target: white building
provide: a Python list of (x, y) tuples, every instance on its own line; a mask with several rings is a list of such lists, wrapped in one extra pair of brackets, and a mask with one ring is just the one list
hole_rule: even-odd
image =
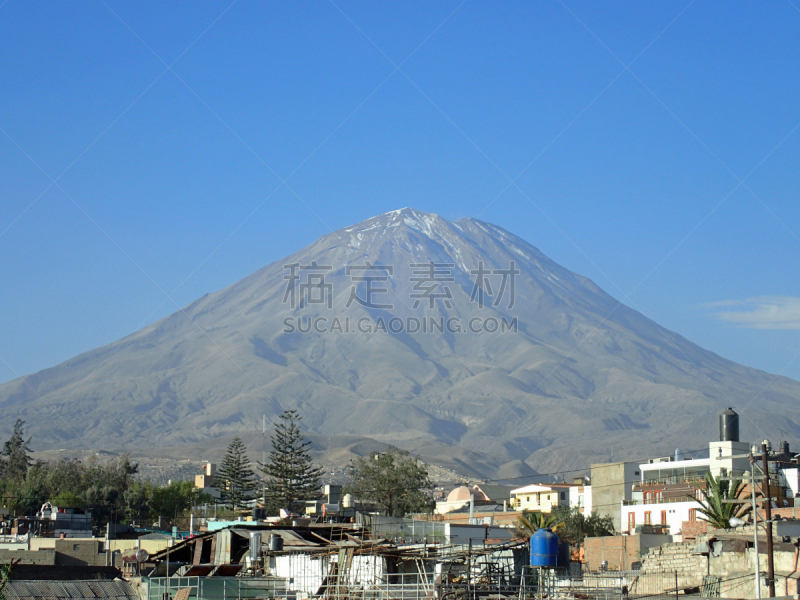
[(639, 465), (640, 481), (634, 485), (630, 501), (622, 501), (621, 530), (632, 535), (640, 525), (661, 526), (667, 529), (666, 534), (680, 535), (683, 522), (704, 519), (697, 512), (698, 504), (689, 497), (701, 498), (698, 488), (703, 486), (707, 471), (715, 477), (724, 476), (742, 477), (749, 469), (750, 444), (734, 441), (716, 441), (709, 444), (709, 457), (703, 458), (681, 457), (677, 451), (675, 457), (658, 458)]
[[(703, 498), (700, 490), (705, 487), (706, 473), (710, 472), (715, 478), (722, 477), (746, 479), (750, 472), (751, 445), (745, 442), (738, 441), (738, 416), (730, 408), (720, 414), (720, 437), (734, 438), (709, 442), (708, 456), (699, 458), (683, 456), (676, 450), (675, 456), (655, 459), (639, 465), (640, 479), (633, 485), (630, 500), (621, 501), (621, 532), (633, 534), (639, 526), (660, 526), (670, 535), (681, 535), (684, 522), (692, 522), (705, 519), (697, 510), (701, 506), (691, 498)], [(788, 443), (782, 441), (779, 453), (770, 454), (770, 468), (773, 490), (772, 497), (778, 497), (779, 506), (789, 506), (795, 497), (800, 496), (800, 472), (797, 465), (797, 458), (789, 452)], [(733, 430), (728, 429), (732, 417), (736, 419)], [(727, 419), (725, 428), (722, 423)]]
[(592, 489), (591, 485), (574, 485), (569, 488), (569, 503), (570, 507), (578, 507), (582, 513), (588, 516), (592, 511)]

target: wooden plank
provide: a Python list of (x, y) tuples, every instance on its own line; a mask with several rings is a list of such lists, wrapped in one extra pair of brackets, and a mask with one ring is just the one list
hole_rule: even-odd
[(202, 551), (204, 539), (202, 538), (197, 538), (194, 543), (194, 550), (192, 562), (193, 565), (197, 565), (201, 564)]
[(188, 588), (182, 588), (178, 589), (174, 596), (174, 600), (188, 600), (191, 592), (191, 588), (187, 587)]
[(330, 582), (336, 577), (337, 571), (338, 563), (330, 563), (328, 573), (322, 582), (320, 587), (316, 592), (315, 596), (322, 596), (326, 598), (330, 597), (328, 591), (330, 588)]

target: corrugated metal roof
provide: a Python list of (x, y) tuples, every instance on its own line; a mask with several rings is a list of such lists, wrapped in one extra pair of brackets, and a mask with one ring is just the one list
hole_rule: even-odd
[(152, 532), (139, 536), (139, 539), (146, 540), (163, 540), (172, 539), (173, 535), (156, 532)]
[(138, 600), (138, 595), (133, 587), (128, 582), (103, 580), (81, 581), (30, 581), (10, 580), (3, 590), (6, 600), (95, 600), (99, 599), (108, 600)]

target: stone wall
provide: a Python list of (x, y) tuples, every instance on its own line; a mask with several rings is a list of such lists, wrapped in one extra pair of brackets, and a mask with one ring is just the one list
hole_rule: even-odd
[[(675, 571), (678, 575), (678, 587), (684, 589), (700, 587), (706, 574), (720, 579), (720, 596), (724, 598), (755, 598), (755, 553), (748, 539), (753, 527), (740, 530), (737, 535), (730, 535), (721, 542), (715, 539), (714, 534), (700, 534), (695, 541), (672, 544), (650, 549), (643, 559), (642, 573), (652, 573)], [(790, 543), (776, 542), (774, 555), (776, 595), (780, 596), (797, 594), (800, 562), (800, 551)], [(762, 574), (762, 596), (766, 596), (765, 574), (767, 570), (766, 544), (762, 538), (759, 542), (759, 567)], [(695, 554), (695, 548), (704, 542), (709, 544), (707, 554)]]
[(675, 571), (678, 575), (678, 588), (698, 587), (702, 584), (703, 578), (707, 573), (708, 567), (706, 556), (691, 554), (696, 544), (692, 542), (682, 542), (684, 543), (669, 544), (650, 549), (642, 559), (642, 573), (653, 573), (667, 571)]

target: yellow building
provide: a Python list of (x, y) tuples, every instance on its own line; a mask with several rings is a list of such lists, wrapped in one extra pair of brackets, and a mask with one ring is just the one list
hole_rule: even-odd
[(530, 511), (548, 513), (558, 506), (569, 506), (570, 503), (569, 492), (571, 486), (568, 484), (552, 484), (548, 485), (538, 484), (532, 484), (512, 490), (511, 495), (512, 507), (517, 511)]

